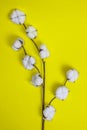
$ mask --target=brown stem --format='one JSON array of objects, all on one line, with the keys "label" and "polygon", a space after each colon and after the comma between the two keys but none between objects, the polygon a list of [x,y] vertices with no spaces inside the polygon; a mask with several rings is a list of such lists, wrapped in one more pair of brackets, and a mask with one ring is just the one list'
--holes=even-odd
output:
[{"label": "brown stem", "polygon": [[36,70],[37,70],[40,75],[41,75],[39,68],[35,65],[34,66]]},{"label": "brown stem", "polygon": [[48,104],[48,106],[57,98],[55,97],[54,96]]},{"label": "brown stem", "polygon": [[43,66],[43,80],[42,93],[42,130],[44,130],[45,121],[43,117],[43,111],[45,107],[45,61],[42,60]]},{"label": "brown stem", "polygon": [[[43,117],[43,111],[45,107],[45,61],[42,60],[43,66],[43,79],[42,92],[42,130],[44,130],[45,121]],[[33,39],[30,39],[33,43],[39,53],[39,49],[36,43]],[[34,66],[37,70],[40,74],[40,72],[39,69],[34,65]],[[24,28],[26,29],[27,28],[25,24],[23,24]]]},{"label": "brown stem", "polygon": [[26,25],[23,23],[24,28],[27,29]]},{"label": "brown stem", "polygon": [[23,50],[25,55],[27,55],[27,53],[23,45],[22,46]]},{"label": "brown stem", "polygon": [[64,86],[65,86],[68,80],[67,78],[64,84]]},{"label": "brown stem", "polygon": [[39,53],[39,49],[36,43],[33,39],[30,39],[33,43]]}]

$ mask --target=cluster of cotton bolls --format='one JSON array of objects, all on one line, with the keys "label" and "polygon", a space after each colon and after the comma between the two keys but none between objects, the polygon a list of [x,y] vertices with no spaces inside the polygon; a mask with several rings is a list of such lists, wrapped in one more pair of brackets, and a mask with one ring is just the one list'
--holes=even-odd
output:
[{"label": "cluster of cotton bolls", "polygon": [[[27,54],[23,57],[22,62],[22,63],[25,69],[30,70],[32,70],[35,66],[36,61],[34,57],[30,56]],[[17,51],[23,47],[24,41],[23,39],[19,38],[17,38],[14,42],[12,46],[12,48],[16,51]],[[32,83],[34,86],[38,86],[42,85],[43,81],[43,79],[40,74],[37,74],[33,76],[32,79]],[[49,54],[48,50],[45,45],[41,45],[40,48],[40,55],[42,56],[40,56],[42,59],[47,58]]]},{"label": "cluster of cotton bolls", "polygon": [[[26,17],[25,13],[24,13],[21,11],[17,9],[16,9],[14,10],[13,10],[10,17],[11,21],[17,24],[24,24]],[[30,39],[33,39],[37,37],[37,28],[36,30],[33,26],[29,25],[31,26],[26,27],[26,31],[27,35]]]},{"label": "cluster of cotton bolls", "polygon": [[[25,69],[30,70],[31,70],[36,66],[34,66],[36,62],[35,58],[31,56],[27,55],[25,55],[22,60],[23,65]],[[39,73],[38,73],[32,77],[32,84],[35,86],[39,86],[43,83],[43,79]],[[24,42],[23,41],[21,38],[17,38],[19,39],[15,40],[12,46],[12,48],[16,51],[17,51],[22,47]]]},{"label": "cluster of cotton bolls", "polygon": [[[58,86],[58,87],[55,93],[55,98],[58,98],[60,100],[65,100],[67,97],[69,93],[69,90],[66,86],[66,85],[62,86]],[[49,105],[44,109],[43,114],[45,120],[52,120],[55,114],[55,108],[53,106]],[[67,71],[66,75],[67,81],[71,82],[75,82],[77,79],[79,75],[78,71],[74,69],[71,69]]]},{"label": "cluster of cotton bolls", "polygon": [[[21,11],[17,9],[16,9],[11,13],[11,17],[10,17],[12,21],[13,22],[17,24],[22,24],[24,25],[25,20],[26,16],[25,13],[24,13]],[[27,55],[26,54],[22,60],[23,65],[25,69],[30,70],[32,70],[35,66],[36,61],[34,57]],[[37,29],[30,25],[31,26],[26,27],[26,31],[27,35],[30,39],[34,39],[36,38],[38,34]],[[45,44],[41,44],[43,45],[39,45],[41,46],[37,48],[39,48],[39,54],[41,59],[43,59],[47,58],[50,54]],[[43,81],[43,79],[40,74],[37,74],[33,76],[32,79],[32,83],[34,86],[38,86],[42,85]],[[21,48],[22,48],[24,43],[23,39],[19,38],[16,40],[15,41],[12,46],[13,49],[17,51]]]},{"label": "cluster of cotton bolls", "polygon": [[[17,24],[24,24],[26,16],[23,12],[17,9],[13,10],[13,11],[11,15],[11,18],[12,22],[16,23]],[[35,28],[31,25],[27,27],[26,26],[26,30],[27,36],[31,39],[35,39],[37,37],[38,33],[36,28]],[[48,49],[47,48],[45,44],[42,44],[39,48],[39,54],[42,60],[43,59],[49,57],[50,54]],[[18,45],[17,49],[19,47]]]},{"label": "cluster of cotton bolls", "polygon": [[[31,26],[26,27],[24,23],[25,22],[26,14],[21,11],[17,9],[14,9],[12,13],[10,19],[11,17],[12,22],[14,22],[14,23],[23,25],[25,27],[27,36],[33,41],[37,36],[38,34],[37,29],[30,25]],[[25,55],[23,59],[22,58],[22,63],[25,69],[30,70],[31,70],[36,67],[35,66],[36,61],[34,57],[30,56],[29,55],[25,53]],[[58,86],[58,87],[55,93],[55,97],[54,99],[56,98],[60,100],[65,100],[67,97],[69,93],[69,89],[67,88],[66,84],[62,86]],[[53,119],[54,116],[56,111],[54,107],[49,104],[43,111],[43,116],[44,120],[49,120],[49,121]],[[71,82],[75,82],[78,78],[79,74],[77,70],[73,69],[71,69],[67,71],[66,76],[67,81]],[[41,44],[39,48],[38,46],[39,54],[40,58],[43,59],[48,58],[50,54],[48,49],[47,48],[45,44]],[[31,81],[33,85],[37,87],[42,85],[43,83],[43,78],[42,78],[40,73],[35,73],[37,74],[33,75]],[[13,43],[12,48],[16,51],[17,51],[21,48],[23,47],[24,49],[23,43],[24,45],[24,40],[20,38],[19,38]]]}]

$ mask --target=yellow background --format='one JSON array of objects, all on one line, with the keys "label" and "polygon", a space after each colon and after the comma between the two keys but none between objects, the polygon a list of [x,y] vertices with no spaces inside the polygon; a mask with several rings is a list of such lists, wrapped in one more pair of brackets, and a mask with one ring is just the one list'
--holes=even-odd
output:
[{"label": "yellow background", "polygon": [[0,130],[41,130],[41,87],[35,88],[30,82],[32,74],[37,72],[35,70],[31,71],[28,71],[23,68],[21,61],[21,59],[24,55],[23,50],[16,52],[11,49],[11,46],[13,42],[18,36],[23,38],[25,41],[25,46],[28,52],[37,59],[37,65],[41,70],[41,65],[38,56],[37,52],[32,43],[27,37],[23,27],[15,24],[10,21],[9,16],[12,9],[17,8],[24,11],[27,15],[26,24],[31,24],[38,29],[38,36],[37,40],[38,44],[41,42],[46,44],[50,51],[51,55],[47,60],[46,67],[46,105],[54,95],[54,92],[58,85],[63,84],[65,80],[65,73],[67,69],[71,67],[75,68],[79,71],[80,75],[78,80],[74,83],[67,83],[67,86],[70,90],[69,97],[63,102],[59,100],[55,100],[52,105],[56,107],[56,114],[54,118],[51,122],[46,121],[45,126],[45,130],[78,130],[76,129],[83,130],[81,129],[87,130],[87,1],[85,0],[25,0],[0,0]]}]

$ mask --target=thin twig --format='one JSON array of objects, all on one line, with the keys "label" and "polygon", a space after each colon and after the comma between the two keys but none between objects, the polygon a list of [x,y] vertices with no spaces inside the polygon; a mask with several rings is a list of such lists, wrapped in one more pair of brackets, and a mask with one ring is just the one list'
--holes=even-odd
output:
[{"label": "thin twig", "polygon": [[44,127],[45,121],[43,117],[43,111],[45,107],[45,61],[42,60],[43,64],[43,80],[42,93],[42,130],[44,130]]},{"label": "thin twig", "polygon": [[27,29],[26,25],[23,23],[24,28]]},{"label": "thin twig", "polygon": [[35,69],[37,70],[40,75],[41,75],[39,68],[34,64]]},{"label": "thin twig", "polygon": [[48,104],[49,105],[57,98],[55,97],[54,96]]},{"label": "thin twig", "polygon": [[33,43],[39,53],[39,49],[36,43],[33,39],[30,39]]},{"label": "thin twig", "polygon": [[25,55],[27,55],[27,53],[23,45],[22,46],[23,50]]},{"label": "thin twig", "polygon": [[66,79],[64,85],[65,86],[68,80],[69,79]]},{"label": "thin twig", "polygon": [[[56,99],[56,95],[55,98],[54,96],[48,104],[49,105]],[[66,79],[65,83],[64,84],[65,86],[68,80]]]}]

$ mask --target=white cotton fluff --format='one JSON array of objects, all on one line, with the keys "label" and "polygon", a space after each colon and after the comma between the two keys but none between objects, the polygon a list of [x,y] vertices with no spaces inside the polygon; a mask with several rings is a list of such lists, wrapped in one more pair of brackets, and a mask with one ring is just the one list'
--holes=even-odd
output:
[{"label": "white cotton fluff", "polygon": [[61,86],[57,88],[56,93],[56,98],[61,99],[59,100],[63,100],[67,98],[69,91],[67,87],[65,86]]},{"label": "white cotton fluff", "polygon": [[17,51],[18,50],[21,48],[24,42],[21,38],[19,38],[13,43],[12,48]]},{"label": "white cotton fluff", "polygon": [[49,121],[53,119],[54,116],[56,111],[54,107],[52,106],[47,106],[43,111],[43,113],[44,119]]},{"label": "white cotton fluff", "polygon": [[40,75],[39,73],[37,74],[35,74],[32,78],[32,84],[37,87],[38,86],[42,85],[43,81],[43,79]]},{"label": "white cotton fluff", "polygon": [[42,44],[40,47],[40,53],[39,53],[41,58],[43,59],[49,57],[50,54],[46,46],[47,45]]},{"label": "white cotton fluff", "polygon": [[17,24],[23,24],[25,20],[26,16],[23,12],[17,9],[14,9],[16,10],[12,10],[14,11],[12,12],[10,17],[12,22],[16,23]]},{"label": "white cotton fluff", "polygon": [[35,60],[34,58],[28,55],[27,55],[23,58],[22,62],[25,68],[29,70],[33,69],[34,68]]},{"label": "white cotton fluff", "polygon": [[29,38],[32,39],[36,38],[37,36],[37,31],[33,26],[29,26],[26,30],[26,32]]},{"label": "white cotton fluff", "polygon": [[71,70],[68,70],[66,74],[67,78],[70,82],[75,82],[78,78],[79,74],[77,70],[73,69],[69,69]]}]

